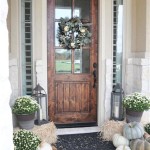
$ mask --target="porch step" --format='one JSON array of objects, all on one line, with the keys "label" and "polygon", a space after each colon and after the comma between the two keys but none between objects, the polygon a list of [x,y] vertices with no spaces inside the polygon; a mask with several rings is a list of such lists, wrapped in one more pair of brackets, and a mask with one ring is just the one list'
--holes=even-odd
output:
[{"label": "porch step", "polygon": [[100,132],[100,127],[96,126],[92,127],[86,127],[72,128],[65,128],[57,129],[56,134],[59,135],[75,134],[87,133]]}]

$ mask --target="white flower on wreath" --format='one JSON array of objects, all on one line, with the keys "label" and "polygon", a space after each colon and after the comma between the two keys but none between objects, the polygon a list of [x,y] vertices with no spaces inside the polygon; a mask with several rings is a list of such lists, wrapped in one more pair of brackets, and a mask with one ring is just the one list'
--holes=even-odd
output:
[{"label": "white flower on wreath", "polygon": [[73,41],[71,44],[72,49],[73,48],[75,47],[75,43]]},{"label": "white flower on wreath", "polygon": [[80,31],[81,33],[85,33],[86,30],[83,28],[81,28]]},{"label": "white flower on wreath", "polygon": [[64,29],[65,32],[69,31],[69,27],[67,26],[65,26]]}]

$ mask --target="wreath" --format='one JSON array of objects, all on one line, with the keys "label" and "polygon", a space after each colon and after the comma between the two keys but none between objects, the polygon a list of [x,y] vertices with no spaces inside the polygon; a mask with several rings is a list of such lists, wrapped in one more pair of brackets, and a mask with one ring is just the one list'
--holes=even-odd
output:
[{"label": "wreath", "polygon": [[59,43],[59,45],[65,49],[78,49],[83,46],[85,46],[85,45],[90,43],[91,41],[91,34],[87,28],[83,26],[82,22],[81,21],[78,17],[75,17],[71,19],[65,18],[60,18],[60,23],[58,23],[58,31],[57,36]]}]

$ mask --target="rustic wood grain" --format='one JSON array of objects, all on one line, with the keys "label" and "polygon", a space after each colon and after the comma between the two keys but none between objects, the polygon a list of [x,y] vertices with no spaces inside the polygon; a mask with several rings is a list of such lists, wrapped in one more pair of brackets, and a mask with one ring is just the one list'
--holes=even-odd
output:
[{"label": "rustic wood grain", "polygon": [[[98,34],[98,27],[97,29],[98,20],[97,16],[98,12],[97,11],[98,4],[97,0],[91,0],[91,10],[89,10],[91,14],[90,18],[90,22],[87,22],[90,26],[92,34],[92,43],[87,46],[86,45],[86,49],[90,49],[90,73],[84,74],[79,73],[74,75],[73,71],[71,74],[61,74],[63,73],[56,74],[55,71],[55,50],[59,46],[55,47],[55,21],[59,21],[55,19],[55,0],[47,0],[47,38],[48,38],[47,43],[48,46],[47,49],[48,58],[47,56],[48,68],[48,95],[49,113],[50,119],[59,124],[82,123],[98,122],[97,121],[97,89],[92,87],[94,83],[93,80],[93,63],[97,63],[98,43],[97,32]],[[72,49],[72,61],[74,60],[74,54]],[[72,70],[74,70],[74,62],[72,62],[72,66]],[[75,1],[76,0],[73,0],[73,1],[72,5]],[[86,20],[85,23],[87,23]]]}]

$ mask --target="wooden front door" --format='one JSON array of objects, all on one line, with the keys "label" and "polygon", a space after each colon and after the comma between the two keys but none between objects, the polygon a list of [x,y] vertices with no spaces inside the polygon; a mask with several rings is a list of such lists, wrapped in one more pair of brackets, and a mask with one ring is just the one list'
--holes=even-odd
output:
[{"label": "wooden front door", "polygon": [[[48,0],[48,12],[47,16],[48,38],[48,88],[49,110],[49,115],[51,120],[53,120],[57,124],[65,125],[63,124],[97,124],[97,90],[96,86],[97,66],[97,50],[98,46],[97,37],[97,22],[98,24],[97,15],[97,9],[98,5],[97,0]],[[58,25],[61,17],[65,18],[66,17],[71,18],[77,16],[79,17],[84,25],[92,34],[91,43],[81,48],[77,49],[72,49],[68,50],[61,47],[58,42],[57,35]]]}]

